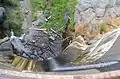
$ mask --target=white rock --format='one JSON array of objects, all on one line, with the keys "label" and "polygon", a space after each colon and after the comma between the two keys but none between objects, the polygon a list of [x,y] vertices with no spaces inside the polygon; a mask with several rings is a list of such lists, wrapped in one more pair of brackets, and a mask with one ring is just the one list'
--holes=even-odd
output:
[{"label": "white rock", "polygon": [[104,15],[105,9],[97,8],[96,8],[95,12],[97,17],[103,17]]},{"label": "white rock", "polygon": [[104,8],[109,4],[109,0],[97,0],[97,7],[105,9]]}]

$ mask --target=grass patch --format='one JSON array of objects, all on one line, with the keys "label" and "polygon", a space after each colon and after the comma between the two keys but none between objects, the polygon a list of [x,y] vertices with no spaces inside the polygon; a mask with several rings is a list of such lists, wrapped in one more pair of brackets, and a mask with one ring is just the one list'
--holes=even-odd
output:
[{"label": "grass patch", "polygon": [[35,12],[38,11],[44,11],[44,14],[47,16],[51,16],[50,20],[45,24],[42,26],[47,29],[53,28],[51,29],[58,30],[58,28],[60,32],[61,30],[63,33],[65,25],[64,16],[66,12],[66,10],[69,10],[71,14],[71,24],[70,25],[72,30],[74,26],[74,14],[76,5],[78,1],[79,0],[49,0],[48,4],[49,4],[51,5],[47,7],[46,5],[47,1],[48,0],[30,0],[32,4],[33,8],[33,10],[34,10],[33,14],[35,18],[36,18],[34,14],[34,13]]},{"label": "grass patch", "polygon": [[100,32],[101,34],[104,33],[104,23],[101,23],[100,26]]}]

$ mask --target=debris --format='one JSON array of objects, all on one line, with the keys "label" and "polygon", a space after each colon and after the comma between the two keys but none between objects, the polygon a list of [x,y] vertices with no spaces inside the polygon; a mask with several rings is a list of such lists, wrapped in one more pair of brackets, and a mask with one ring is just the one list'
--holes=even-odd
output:
[{"label": "debris", "polygon": [[23,40],[25,41],[21,41],[19,38],[19,37],[12,36],[11,38],[11,42],[14,46],[20,53],[19,55],[20,55],[29,59],[39,60],[43,60],[48,58],[51,57],[56,57],[61,51],[61,45],[60,40],[59,38],[54,36],[54,34],[48,33],[43,30],[41,30],[31,29],[30,33],[25,36]]}]

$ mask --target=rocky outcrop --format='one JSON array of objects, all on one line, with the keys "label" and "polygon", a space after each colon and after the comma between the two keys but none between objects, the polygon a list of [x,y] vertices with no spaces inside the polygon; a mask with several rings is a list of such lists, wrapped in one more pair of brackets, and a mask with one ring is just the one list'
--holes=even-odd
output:
[{"label": "rocky outcrop", "polygon": [[[114,44],[118,39],[117,38],[119,37],[120,33],[120,28],[119,30],[120,22],[120,1],[118,0],[80,0],[80,1],[77,6],[75,14],[75,32],[80,34],[82,37],[80,37],[80,36],[75,39],[74,40],[62,53],[62,55],[64,59],[69,61],[70,62],[75,62],[75,64],[86,64],[97,61],[100,58],[106,54],[106,53],[109,54],[109,51]],[[82,39],[83,36],[84,39]],[[88,45],[89,44],[91,45]]]},{"label": "rocky outcrop", "polygon": [[120,1],[118,0],[80,0],[78,5],[77,6],[75,14],[75,24],[76,24],[75,28],[76,26],[75,30],[76,32],[81,34],[82,35],[83,35],[85,40],[89,41],[95,37],[97,36],[98,38],[98,35],[111,31],[116,28],[120,25]]}]

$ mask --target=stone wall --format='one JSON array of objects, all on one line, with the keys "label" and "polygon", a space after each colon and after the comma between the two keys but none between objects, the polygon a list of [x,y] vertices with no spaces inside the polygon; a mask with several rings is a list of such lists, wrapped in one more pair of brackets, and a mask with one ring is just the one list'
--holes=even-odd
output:
[{"label": "stone wall", "polygon": [[80,33],[84,38],[84,39],[89,41],[90,40],[95,37],[101,34],[103,34],[107,32],[111,31],[116,28],[118,28],[118,27],[120,24],[120,0],[80,0],[77,6],[75,13],[75,29],[76,33]]}]

